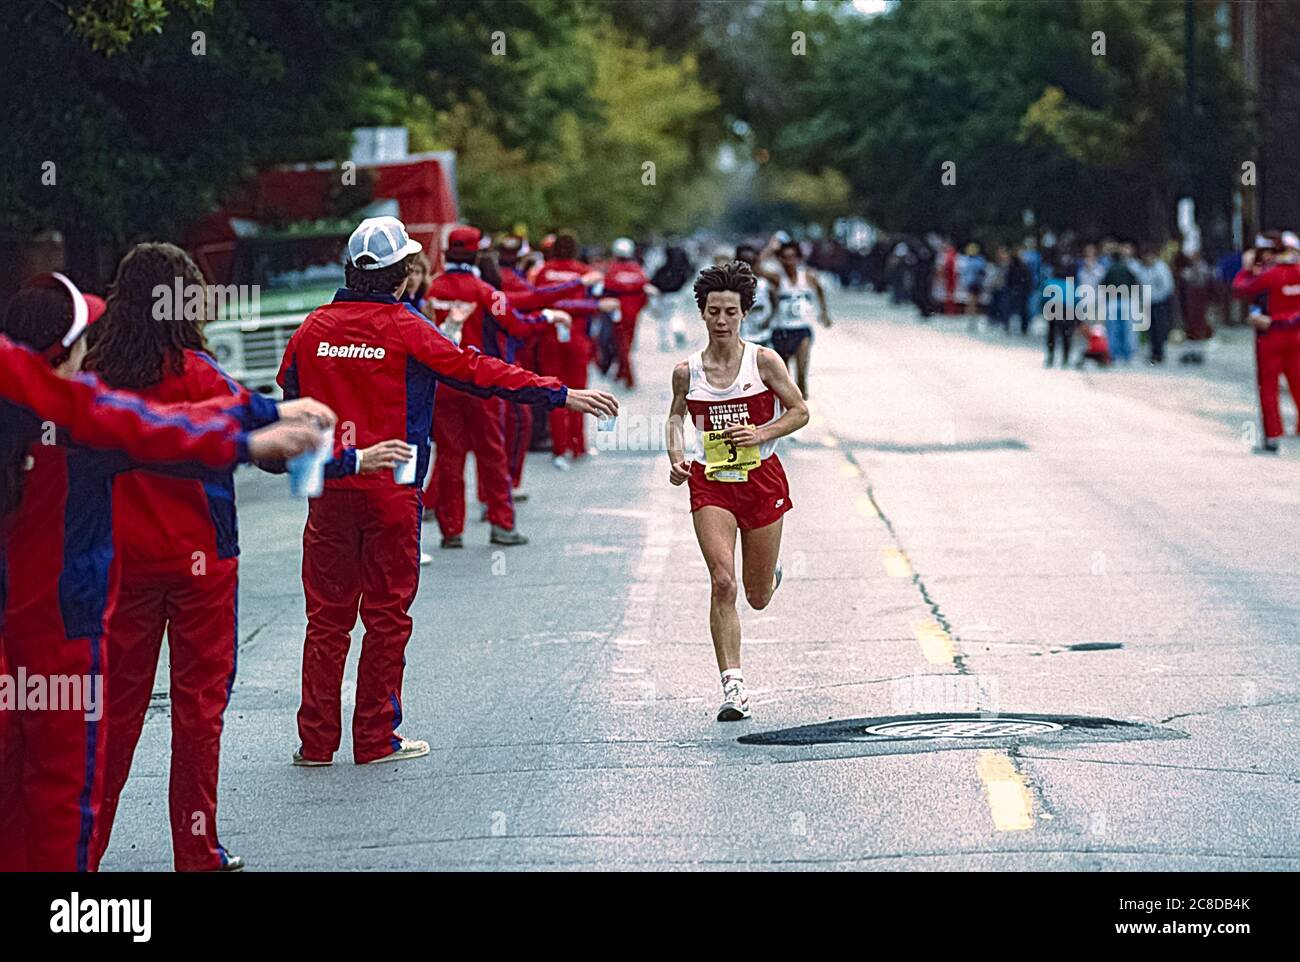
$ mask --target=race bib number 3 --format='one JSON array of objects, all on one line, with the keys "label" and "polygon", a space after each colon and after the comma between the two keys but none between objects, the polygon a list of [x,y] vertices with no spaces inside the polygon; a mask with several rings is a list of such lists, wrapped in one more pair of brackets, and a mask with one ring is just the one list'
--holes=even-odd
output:
[{"label": "race bib number 3", "polygon": [[742,482],[747,481],[749,471],[758,468],[761,462],[759,446],[739,446],[726,438],[724,431],[705,431],[702,436],[706,463],[705,476],[711,480],[726,482]]}]

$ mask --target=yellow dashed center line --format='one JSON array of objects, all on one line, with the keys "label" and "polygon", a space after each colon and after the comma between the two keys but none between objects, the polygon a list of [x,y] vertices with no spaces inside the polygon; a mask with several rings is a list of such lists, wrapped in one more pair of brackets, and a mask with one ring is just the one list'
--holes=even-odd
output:
[{"label": "yellow dashed center line", "polygon": [[977,770],[986,792],[991,813],[997,831],[1026,831],[1033,828],[1034,820],[1032,800],[1026,780],[1016,769],[1009,756],[1001,752],[986,750],[980,752],[977,764]]},{"label": "yellow dashed center line", "polygon": [[891,577],[901,578],[911,577],[913,572],[911,565],[906,556],[900,550],[891,547],[884,550],[883,562],[886,573]]},{"label": "yellow dashed center line", "polygon": [[[1035,822],[1031,795],[1026,778],[1017,770],[1011,758],[1003,752],[984,750],[978,756],[977,770],[985,791],[995,827],[1000,832],[1032,830]],[[953,642],[947,631],[937,621],[930,619],[913,624],[913,632],[927,661],[936,665],[954,666],[955,652]],[[899,578],[912,577],[912,565],[902,551],[896,548],[886,548],[883,553],[883,562],[887,576]],[[881,517],[871,498],[864,494],[857,497],[854,508],[865,519],[877,519]],[[840,467],[840,474],[846,478],[859,477],[864,473],[855,463],[846,460]],[[822,440],[827,447],[835,446],[834,437],[828,436]],[[814,414],[812,421],[815,426],[823,424],[825,419]]]},{"label": "yellow dashed center line", "polygon": [[926,620],[913,625],[914,634],[920,644],[924,656],[930,664],[951,666],[954,662],[954,648],[951,638],[945,629],[935,620]]}]

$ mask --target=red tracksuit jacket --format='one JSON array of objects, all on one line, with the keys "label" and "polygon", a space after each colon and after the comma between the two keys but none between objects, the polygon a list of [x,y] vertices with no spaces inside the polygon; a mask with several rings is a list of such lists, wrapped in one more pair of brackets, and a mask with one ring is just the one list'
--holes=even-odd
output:
[{"label": "red tracksuit jacket", "polygon": [[[585,296],[585,288],[579,278],[546,287],[534,287],[516,268],[503,266],[501,270],[502,288],[511,298],[523,298],[531,294],[544,295],[546,299],[539,307],[551,307],[569,312],[597,312],[600,304],[594,299]],[[512,363],[517,352],[523,345],[524,341],[503,334],[501,348],[504,359]]]},{"label": "red tracksuit jacket", "polygon": [[644,288],[649,282],[639,263],[634,260],[620,260],[612,263],[606,271],[604,278],[604,290],[607,295],[619,298],[623,321],[632,323],[648,301]]},{"label": "red tracksuit jacket", "polygon": [[[592,269],[582,261],[563,259],[552,259],[544,262],[533,279],[538,286],[559,284],[579,279]],[[589,353],[588,327],[592,314],[599,310],[598,304],[592,300],[592,309],[587,309],[576,304],[559,303],[555,306],[568,311],[573,315],[574,320],[571,337],[572,350]],[[546,341],[556,341],[556,336],[553,329],[543,336]]]},{"label": "red tracksuit jacket", "polygon": [[[354,437],[341,436],[358,449],[397,437],[418,448],[416,479],[427,473],[435,386],[439,383],[478,396],[501,396],[522,403],[543,403],[560,408],[567,402],[567,389],[558,379],[534,375],[476,350],[458,347],[426,317],[391,295],[366,294],[340,288],[333,302],[314,310],[290,339],[278,378],[287,398],[308,395],[330,405],[338,415],[340,433],[351,427]],[[326,478],[326,488],[358,488],[391,486],[391,475],[383,473]],[[468,278],[496,291],[470,274]]]},{"label": "red tracksuit jacket", "polygon": [[[134,566],[192,566],[195,551],[214,561],[238,556],[239,548],[233,471],[202,480],[172,477],[141,471],[119,475],[114,484],[114,530],[119,561]],[[237,398],[247,403],[249,392],[228,376],[209,354],[195,350],[185,350],[180,374],[166,367],[161,382],[138,393],[148,401],[162,403],[200,402],[223,398]]]},{"label": "red tracksuit jacket", "polygon": [[[37,442],[30,448],[31,466],[24,483],[22,503],[7,521],[4,535],[6,557],[23,560],[10,570],[5,626],[7,632],[28,637],[46,631],[70,639],[99,636],[109,593],[109,575],[114,555],[113,522],[113,480],[119,473],[145,465],[125,454],[81,447],[61,440],[56,446]],[[232,396],[222,409],[250,431],[278,418],[275,402],[255,394],[247,398]],[[228,476],[229,464],[216,471],[177,461],[166,466],[169,472],[202,476],[211,483]],[[149,459],[155,463],[164,460],[156,450]]]},{"label": "red tracksuit jacket", "polygon": [[[5,627],[5,612],[30,611],[41,621],[39,604],[51,605],[46,621],[71,637],[99,633],[107,585],[108,564],[112,557],[110,480],[114,472],[139,464],[201,465],[221,472],[248,460],[247,428],[276,419],[275,404],[266,399],[246,402],[234,397],[198,405],[157,406],[126,392],[109,391],[93,377],[61,378],[41,357],[0,337],[0,438],[10,438],[46,421],[56,427],[59,446],[35,445],[33,454],[41,456],[25,480],[23,504],[0,533],[0,631]],[[10,552],[24,560],[23,575],[12,584],[12,605],[5,561]]]},{"label": "red tracksuit jacket", "polygon": [[474,348],[495,357],[507,357],[506,340],[522,342],[537,336],[545,329],[545,322],[541,317],[524,313],[537,311],[565,298],[581,293],[583,289],[580,281],[572,281],[543,288],[505,286],[498,290],[482,279],[467,265],[449,264],[446,271],[431,280],[426,296],[432,302],[438,324],[443,324],[450,309],[449,302],[460,301],[477,305],[475,311],[465,322],[461,335],[460,345],[465,348]]},{"label": "red tracksuit jacket", "polygon": [[1240,271],[1234,279],[1232,289],[1235,297],[1249,299],[1262,295],[1267,295],[1266,312],[1278,328],[1289,327],[1300,321],[1300,263],[1277,264],[1257,274],[1247,270]]}]

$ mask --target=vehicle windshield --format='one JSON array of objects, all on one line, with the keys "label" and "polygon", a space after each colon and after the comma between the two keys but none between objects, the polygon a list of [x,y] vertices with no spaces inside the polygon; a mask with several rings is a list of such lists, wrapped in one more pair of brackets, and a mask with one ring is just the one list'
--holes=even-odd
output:
[{"label": "vehicle windshield", "polygon": [[323,235],[247,241],[241,244],[235,270],[236,283],[257,285],[265,292],[286,292],[320,288],[342,287],[344,279],[343,259],[348,235]]}]

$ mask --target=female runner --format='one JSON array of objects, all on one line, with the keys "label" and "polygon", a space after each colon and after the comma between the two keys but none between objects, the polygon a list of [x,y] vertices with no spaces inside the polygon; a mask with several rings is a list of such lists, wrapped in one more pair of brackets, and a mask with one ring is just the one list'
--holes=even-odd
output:
[{"label": "female runner", "polygon": [[[688,483],[695,531],[711,577],[710,629],[725,696],[716,719],[735,722],[751,716],[741,665],[741,630],[736,604],[735,550],[738,530],[742,551],[742,577],[747,601],[756,611],[766,607],[781,580],[779,557],[784,513],[792,507],[787,479],[775,451],[777,440],[803,427],[809,420],[807,405],[779,355],[774,350],[741,340],[738,333],[744,316],[755,305],[756,277],[746,263],[737,261],[703,270],[694,285],[694,296],[708,332],[708,346],[673,368],[673,399],[666,433],[672,485]],[[691,460],[684,457],[684,420],[688,415],[696,429],[696,448]]]}]

